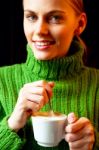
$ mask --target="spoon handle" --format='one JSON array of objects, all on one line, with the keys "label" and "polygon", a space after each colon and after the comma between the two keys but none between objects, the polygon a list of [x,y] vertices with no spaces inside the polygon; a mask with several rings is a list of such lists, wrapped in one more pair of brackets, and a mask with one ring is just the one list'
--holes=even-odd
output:
[{"label": "spoon handle", "polygon": [[53,111],[50,98],[48,91],[46,90],[49,101],[48,100],[49,107],[51,112],[53,112]]}]

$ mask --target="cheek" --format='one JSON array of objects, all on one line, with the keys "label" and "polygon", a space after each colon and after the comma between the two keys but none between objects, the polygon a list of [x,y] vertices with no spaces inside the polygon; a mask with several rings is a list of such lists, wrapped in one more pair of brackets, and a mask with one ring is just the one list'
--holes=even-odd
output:
[{"label": "cheek", "polygon": [[61,31],[56,31],[56,34],[54,34],[56,38],[57,44],[57,46],[63,46],[64,42],[67,41],[67,34],[68,33],[64,32],[64,30],[59,30]]},{"label": "cheek", "polygon": [[52,30],[52,34],[54,38],[56,38],[57,41],[62,41],[67,38],[67,34],[69,33],[67,29],[66,30],[66,26],[62,26],[60,27],[56,27],[56,28]]},{"label": "cheek", "polygon": [[25,31],[25,36],[28,42],[31,43],[32,41],[32,35],[29,31]]},{"label": "cheek", "polygon": [[31,41],[32,35],[33,34],[31,29],[26,23],[24,26],[24,33],[26,37],[26,38],[29,42],[30,39]]},{"label": "cheek", "polygon": [[57,46],[60,51],[61,48],[61,53],[66,54],[68,51],[72,40],[74,35],[72,31],[70,30],[66,30],[66,28],[63,28],[62,31],[61,29],[59,33],[57,30],[56,34]]},{"label": "cheek", "polygon": [[60,30],[62,31],[58,34],[60,35],[56,35],[58,36],[61,43],[64,44],[69,45],[72,40],[74,36],[74,34],[73,30],[69,30],[69,27],[68,29],[66,28],[62,29],[64,30]]}]

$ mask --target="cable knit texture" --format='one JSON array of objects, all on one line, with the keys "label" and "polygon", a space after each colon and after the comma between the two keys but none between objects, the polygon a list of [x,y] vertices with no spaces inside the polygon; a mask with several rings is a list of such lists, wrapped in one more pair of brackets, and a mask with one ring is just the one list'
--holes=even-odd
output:
[{"label": "cable knit texture", "polygon": [[[52,105],[54,111],[56,111],[67,114],[73,111],[79,117],[83,116],[89,118],[94,126],[95,130],[96,141],[94,145],[94,150],[99,150],[99,70],[98,70],[84,66],[82,59],[83,53],[83,49],[78,41],[73,41],[72,45],[69,50],[73,52],[72,56],[69,54],[68,56],[51,60],[45,61],[36,60],[30,47],[27,44],[27,59],[25,63],[17,64],[11,66],[1,67],[0,70],[0,150],[8,150],[6,149],[13,150],[68,150],[68,143],[65,142],[65,140],[62,140],[57,147],[50,148],[46,148],[38,146],[33,136],[33,132],[31,123],[31,119],[27,121],[27,123],[24,128],[20,130],[17,134],[10,129],[9,128],[7,122],[8,117],[10,116],[15,106],[18,96],[19,91],[24,84],[27,83],[39,80],[55,81],[55,86],[53,90]],[[42,111],[48,111],[48,105],[45,105],[42,109]]]}]

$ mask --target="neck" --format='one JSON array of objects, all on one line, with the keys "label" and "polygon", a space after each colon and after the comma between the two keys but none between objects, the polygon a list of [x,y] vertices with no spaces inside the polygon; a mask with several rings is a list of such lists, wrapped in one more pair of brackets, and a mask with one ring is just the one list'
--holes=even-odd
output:
[{"label": "neck", "polygon": [[39,79],[54,80],[61,80],[72,77],[76,75],[81,71],[83,64],[82,59],[83,53],[83,49],[78,42],[79,41],[74,41],[71,46],[70,51],[73,51],[74,53],[74,54],[62,57],[63,58],[57,58],[50,60],[38,60],[35,58],[31,49],[28,44],[27,47],[28,55],[26,63],[27,66],[29,71],[33,74],[33,78],[35,78],[35,80]]}]

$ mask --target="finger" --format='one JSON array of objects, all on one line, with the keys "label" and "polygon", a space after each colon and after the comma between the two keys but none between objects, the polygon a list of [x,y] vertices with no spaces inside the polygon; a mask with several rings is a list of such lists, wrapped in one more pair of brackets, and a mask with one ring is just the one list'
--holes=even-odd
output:
[{"label": "finger", "polygon": [[[33,87],[33,90],[32,88],[28,90],[30,91],[26,91],[28,93],[25,93],[25,94],[27,98],[36,102],[37,101],[38,102],[43,101],[44,105],[45,104],[49,101],[48,100],[46,92],[46,89],[41,87]],[[25,92],[25,91],[24,91],[24,92]]]},{"label": "finger", "polygon": [[34,86],[45,86],[47,84],[51,85],[50,86],[50,87],[54,87],[55,83],[53,81],[49,81],[49,82],[45,80],[38,80],[40,81],[36,81],[32,83]]},{"label": "finger", "polygon": [[51,82],[52,85],[50,85],[50,83],[47,83],[45,87],[46,89],[47,95],[49,99],[52,97],[53,92],[52,91],[53,86],[54,88],[54,84],[52,83]]},{"label": "finger", "polygon": [[41,81],[37,81],[24,84],[25,85],[22,87],[27,88],[33,87],[31,88],[36,87],[42,87],[46,85],[46,81],[44,80],[39,80]]},{"label": "finger", "polygon": [[41,87],[46,85],[47,82],[44,80],[38,80],[40,81],[36,81],[31,83],[33,86],[37,86]]},{"label": "finger", "polygon": [[[82,148],[83,150],[87,149],[86,150],[88,149],[88,150],[90,149],[87,148],[92,147],[93,143],[93,137],[91,136],[85,136],[85,137],[79,140],[73,142],[69,142],[69,144],[70,148],[75,149]],[[85,148],[85,149],[84,149],[84,148]]]},{"label": "finger", "polygon": [[33,85],[36,86],[42,87],[46,89],[48,93],[47,93],[51,98],[52,94],[52,89],[54,86],[54,82],[52,81],[48,82],[44,80],[40,80],[40,81],[33,82]]},{"label": "finger", "polygon": [[66,133],[65,138],[66,141],[69,142],[73,142],[79,140],[85,136],[85,134],[81,129],[79,132],[73,133]]},{"label": "finger", "polygon": [[24,85],[24,89],[28,90],[29,89],[30,89],[32,93],[32,91],[36,92],[36,87],[40,88],[39,87],[45,88],[48,92],[50,96],[51,94],[52,96],[52,91],[51,91],[54,86],[54,82],[50,81],[51,82],[48,82],[44,80],[39,80],[41,81],[37,81],[30,83],[28,83]]},{"label": "finger", "polygon": [[68,119],[68,123],[71,123],[69,124],[76,122],[78,118],[77,117],[73,112],[69,114],[68,113],[67,121]]},{"label": "finger", "polygon": [[92,125],[90,124],[87,125],[83,127],[85,128],[82,128],[82,129],[78,131],[73,133],[74,132],[70,133],[66,133],[65,138],[66,141],[69,142],[74,142],[79,140],[82,139],[87,136],[88,137],[93,137],[91,139],[92,141],[91,142],[95,141],[94,129]]},{"label": "finger", "polygon": [[47,82],[44,80],[40,80],[42,81],[38,81],[31,83],[29,83],[25,84],[23,88],[24,88],[24,92],[25,91],[37,94],[42,94],[42,96],[44,92],[45,94],[46,89],[48,93],[46,95],[48,94],[49,98],[52,96],[52,89],[54,86],[54,82]]},{"label": "finger", "polygon": [[73,133],[77,132],[82,129],[90,123],[90,121],[86,118],[82,117],[75,122],[67,125],[65,129],[67,133],[68,132]]},{"label": "finger", "polygon": [[23,101],[25,99],[29,99],[27,100],[33,101],[38,103],[42,101],[43,101],[44,105],[45,104],[48,102],[48,98],[46,93],[46,89],[41,87],[32,87],[34,88],[30,87],[25,89],[23,87],[20,91],[19,98],[17,98],[21,100],[19,101]]},{"label": "finger", "polygon": [[27,100],[26,100],[23,105],[22,107],[23,107],[24,112],[28,112],[29,113],[37,111],[40,109],[40,105],[37,103]]},{"label": "finger", "polygon": [[46,89],[42,87],[36,87],[31,86],[27,87],[24,87],[21,92],[23,96],[24,95],[27,93],[30,93],[40,95],[44,95],[46,91]]},{"label": "finger", "polygon": [[25,99],[28,101],[32,101],[30,102],[35,103],[39,105],[39,108],[41,108],[48,102],[45,101],[45,97],[41,95],[39,95],[27,93],[27,97]]},{"label": "finger", "polygon": [[45,101],[44,100],[44,96],[30,93],[27,93],[26,98],[24,99],[37,103],[38,104],[43,101],[44,103]]},{"label": "finger", "polygon": [[92,126],[93,125],[88,125],[86,126],[82,129],[77,132],[73,133],[67,133],[65,136],[65,140],[68,142],[73,142],[79,140],[84,137],[87,136],[93,136],[94,138],[94,130]]},{"label": "finger", "polygon": [[55,85],[56,84],[52,81],[48,82],[48,83],[52,89]]}]

